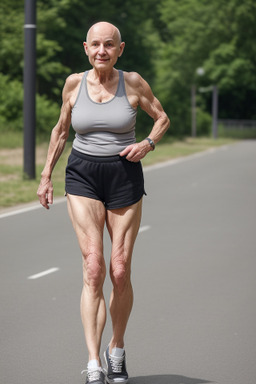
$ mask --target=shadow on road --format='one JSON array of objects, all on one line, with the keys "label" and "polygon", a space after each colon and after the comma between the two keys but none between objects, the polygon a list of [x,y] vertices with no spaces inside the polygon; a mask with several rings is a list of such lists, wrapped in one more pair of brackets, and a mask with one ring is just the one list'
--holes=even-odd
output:
[{"label": "shadow on road", "polygon": [[186,376],[172,375],[153,375],[151,376],[133,377],[129,379],[129,384],[194,384],[213,383],[209,381],[201,379],[185,377]]}]

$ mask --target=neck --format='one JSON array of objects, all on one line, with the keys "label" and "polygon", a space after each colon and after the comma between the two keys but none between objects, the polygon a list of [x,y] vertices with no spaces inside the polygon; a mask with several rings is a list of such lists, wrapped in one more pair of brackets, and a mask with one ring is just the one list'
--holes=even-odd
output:
[{"label": "neck", "polygon": [[95,68],[93,68],[91,72],[91,78],[100,82],[101,83],[105,83],[113,80],[113,79],[116,75],[117,70],[113,68],[110,69],[112,70],[106,71],[102,71],[98,70]]}]

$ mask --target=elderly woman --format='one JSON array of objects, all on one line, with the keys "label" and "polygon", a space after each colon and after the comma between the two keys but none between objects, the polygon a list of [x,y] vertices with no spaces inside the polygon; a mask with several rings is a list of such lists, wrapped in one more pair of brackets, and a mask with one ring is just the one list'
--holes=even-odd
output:
[{"label": "elderly woman", "polygon": [[[81,299],[81,314],[89,357],[86,383],[103,384],[105,380],[109,383],[125,383],[129,380],[126,368],[124,344],[124,335],[133,303],[133,292],[130,278],[132,253],[141,220],[142,198],[145,193],[142,167],[140,162],[162,137],[169,126],[169,120],[160,103],[153,94],[149,85],[140,75],[134,72],[129,73],[118,70],[114,67],[118,59],[124,51],[125,43],[121,41],[120,31],[113,25],[106,22],[95,23],[89,30],[83,47],[93,69],[83,73],[73,74],[67,78],[63,91],[63,102],[59,119],[52,131],[46,163],[41,175],[41,180],[38,190],[38,196],[42,205],[48,209],[53,202],[53,188],[51,179],[52,171],[62,152],[69,134],[70,123],[76,133],[66,170],[66,190],[68,210],[79,243],[83,258],[83,287]],[[103,285],[106,273],[103,251],[103,234],[105,222],[112,242],[110,273],[113,288],[110,300],[110,311],[113,328],[113,334],[105,353],[106,372],[102,370],[100,355],[101,340],[106,318],[106,307],[103,292]],[[153,127],[147,138],[137,143],[135,137],[136,112],[139,106],[155,121]]]}]

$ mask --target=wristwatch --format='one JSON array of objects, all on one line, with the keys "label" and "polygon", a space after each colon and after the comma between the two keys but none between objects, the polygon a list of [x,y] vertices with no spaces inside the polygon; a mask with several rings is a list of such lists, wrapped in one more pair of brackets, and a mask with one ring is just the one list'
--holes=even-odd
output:
[{"label": "wristwatch", "polygon": [[153,141],[154,140],[152,140],[148,137],[144,140],[147,140],[149,143],[153,151],[155,149],[155,145]]}]

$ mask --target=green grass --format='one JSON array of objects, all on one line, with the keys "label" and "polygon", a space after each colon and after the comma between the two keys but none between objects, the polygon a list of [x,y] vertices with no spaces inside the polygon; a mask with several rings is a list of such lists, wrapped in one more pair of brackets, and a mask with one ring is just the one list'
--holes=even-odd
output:
[{"label": "green grass", "polygon": [[1,135],[0,148],[3,149],[14,148],[21,147],[23,144],[23,132],[19,131],[15,132],[5,130],[7,131],[1,131]]},{"label": "green grass", "polygon": [[203,138],[186,138],[182,140],[177,140],[164,142],[158,144],[155,151],[151,152],[144,158],[142,162],[144,166],[151,165],[155,163],[186,156],[215,147],[221,146],[235,142],[233,139],[228,139],[222,138],[217,140],[209,138],[201,137]]},{"label": "green grass", "polygon": [[[37,155],[36,176],[36,180],[26,180],[23,176],[23,158],[21,149],[10,149],[0,150],[0,180],[1,184],[0,205],[0,209],[34,201],[38,199],[36,193],[40,179],[40,175],[43,168],[47,152],[48,143],[44,143],[37,146]],[[185,156],[211,148],[232,143],[235,140],[222,138],[216,140],[208,138],[189,138],[179,141],[169,140],[158,144],[155,151],[149,153],[142,161],[143,166],[151,165],[155,163],[165,161],[179,157]],[[68,143],[54,170],[52,177],[54,188],[54,197],[64,196],[65,190],[64,191],[65,168],[72,144]]]},{"label": "green grass", "polygon": [[[1,185],[0,204],[0,208],[15,206],[16,205],[31,202],[37,200],[37,189],[40,181],[40,177],[46,157],[47,151],[47,144],[42,144],[37,148],[40,148],[40,158],[37,162],[36,169],[36,180],[28,180],[24,177],[22,159],[21,160],[20,165],[3,164],[1,160],[1,150],[0,153],[0,179]],[[52,178],[54,183],[54,197],[64,196],[65,190],[64,191],[65,168],[72,144],[67,144],[67,145],[53,172]]]},{"label": "green grass", "polygon": [[253,129],[246,128],[242,129],[224,129],[223,127],[219,127],[218,131],[218,135],[221,139],[223,137],[228,138],[232,138],[237,140],[256,139],[256,130],[255,128]]}]

